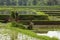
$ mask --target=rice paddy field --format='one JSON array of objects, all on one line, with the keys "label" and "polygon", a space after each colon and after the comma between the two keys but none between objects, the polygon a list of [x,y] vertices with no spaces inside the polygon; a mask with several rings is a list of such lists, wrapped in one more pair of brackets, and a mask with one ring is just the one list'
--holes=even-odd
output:
[{"label": "rice paddy field", "polygon": [[[0,29],[1,31],[0,31],[0,34],[1,35],[0,38],[1,38],[1,40],[59,40],[57,38],[53,37],[53,38],[47,37],[47,36],[39,36],[36,34],[37,32],[44,33],[49,31],[60,31],[60,7],[59,6],[46,6],[45,8],[43,5],[42,7],[39,6],[39,7],[36,7],[36,6],[27,6],[26,8],[25,6],[19,6],[18,8],[17,6],[0,6],[0,21],[1,23],[0,23]],[[23,29],[23,28],[22,29],[20,28],[21,26],[18,27],[11,26],[11,22],[15,20],[9,21],[7,20],[7,23],[2,22],[6,19],[9,19],[11,17],[11,13],[12,11],[16,12],[17,11],[19,13],[19,16],[21,18],[21,20],[19,19],[20,21],[19,21],[19,24],[22,24],[27,27],[25,24],[28,24],[29,21],[30,21],[30,19],[29,16],[33,16],[31,17],[33,22],[34,22],[35,24],[34,23],[33,30]],[[53,23],[50,23],[50,25],[44,25],[49,23],[46,23],[44,24],[44,22],[47,22],[48,21],[48,22],[55,22],[54,24]],[[58,23],[56,23],[57,21]],[[12,24],[15,25],[15,24]],[[24,13],[23,13],[24,12]],[[25,13],[26,13],[26,14]],[[43,22],[43,23],[42,22]],[[43,24],[43,25],[42,25]],[[1,38],[2,37],[2,38]]]},{"label": "rice paddy field", "polygon": [[58,0],[0,0],[0,40],[60,40],[54,36],[55,37],[50,37],[46,36],[42,35],[44,36],[40,35],[37,35],[37,33],[43,33],[41,34],[46,33],[50,31],[55,31],[60,35],[58,32],[60,32],[60,1]]},{"label": "rice paddy field", "polygon": [[47,36],[39,36],[35,33],[30,30],[18,28],[19,27],[11,27],[11,23],[5,23],[7,24],[1,23],[0,24],[0,40],[58,40],[58,39],[54,37],[52,38],[51,38]]}]

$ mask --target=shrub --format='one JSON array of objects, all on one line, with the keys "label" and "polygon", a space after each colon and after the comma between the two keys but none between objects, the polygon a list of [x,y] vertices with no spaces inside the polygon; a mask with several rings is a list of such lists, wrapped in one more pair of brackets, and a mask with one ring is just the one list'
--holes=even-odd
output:
[{"label": "shrub", "polygon": [[20,24],[14,21],[15,22],[11,22],[11,27],[16,27],[20,28],[25,29],[25,26],[22,24]]}]

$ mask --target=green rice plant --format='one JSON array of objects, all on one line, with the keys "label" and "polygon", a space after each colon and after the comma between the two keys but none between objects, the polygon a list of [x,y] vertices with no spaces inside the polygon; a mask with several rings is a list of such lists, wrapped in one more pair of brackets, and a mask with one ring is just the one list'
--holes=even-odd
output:
[{"label": "green rice plant", "polygon": [[[7,29],[11,29],[9,30],[13,31],[12,36],[14,33],[18,34],[16,33],[21,33],[32,37],[42,40],[57,40],[59,39],[52,37],[54,38],[52,38],[45,36],[39,36],[35,33],[30,30],[18,28],[19,27],[13,27],[9,26],[9,27],[4,27]],[[7,25],[5,26],[7,26],[12,23],[7,23]]]}]

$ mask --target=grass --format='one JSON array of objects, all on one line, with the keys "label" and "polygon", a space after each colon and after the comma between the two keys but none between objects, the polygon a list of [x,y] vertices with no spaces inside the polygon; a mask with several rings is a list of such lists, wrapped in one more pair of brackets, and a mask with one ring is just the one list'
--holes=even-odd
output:
[{"label": "grass", "polygon": [[[45,14],[44,12],[40,12],[40,10],[42,10],[42,11],[45,10],[46,11],[47,10],[47,11],[49,10],[51,11],[50,9],[54,9],[55,11],[59,11],[57,9],[59,9],[60,7],[59,6],[34,7],[34,8],[33,7],[25,7],[23,6],[23,7],[5,6],[5,7],[3,7],[2,6],[0,7],[0,11],[3,11],[6,10],[9,11],[11,13],[11,11],[31,11],[31,12],[35,12],[37,14],[37,17],[39,14],[40,16],[43,15],[43,16],[48,16],[49,19],[48,21],[60,21],[55,19],[55,16],[53,20],[53,16],[49,16],[48,14]],[[7,16],[8,14],[6,14]],[[41,8],[43,8],[41,9]],[[40,9],[40,10],[39,10]],[[43,9],[43,10],[42,9]],[[29,14],[28,15],[29,15]],[[33,15],[33,14],[32,14]],[[55,20],[54,19],[55,19]]]},{"label": "grass", "polygon": [[[59,39],[52,37],[54,38],[52,38],[45,36],[39,36],[35,33],[31,31],[26,29],[22,29],[17,27],[11,27],[11,23],[7,23],[4,28],[3,26],[2,28],[3,28],[11,30],[11,32],[12,34],[17,33],[21,33],[32,37],[37,38],[41,40],[57,40]],[[1,25],[3,25],[2,23]],[[15,33],[13,33],[13,32],[14,32]]]},{"label": "grass", "polygon": [[27,8],[31,9],[35,9],[46,10],[53,10],[51,9],[56,10],[58,10],[60,7],[60,6],[0,6],[0,10],[8,10],[6,9],[11,10],[17,9],[15,10],[23,9],[27,9]]},{"label": "grass", "polygon": [[40,25],[40,27],[34,27],[33,29],[37,31],[48,31],[46,32],[51,31],[60,31],[60,25]]},{"label": "grass", "polygon": [[34,28],[35,31],[40,31],[38,32],[44,31],[48,32],[49,31],[60,31],[60,30],[59,26],[57,29],[57,27],[55,28],[53,27],[49,28],[45,27],[47,28]]}]

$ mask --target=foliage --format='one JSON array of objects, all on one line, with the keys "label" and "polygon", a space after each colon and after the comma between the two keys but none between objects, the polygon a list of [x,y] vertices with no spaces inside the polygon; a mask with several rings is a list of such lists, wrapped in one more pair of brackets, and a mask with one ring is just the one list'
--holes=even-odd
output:
[{"label": "foliage", "polygon": [[12,21],[10,26],[13,27],[17,27],[23,29],[25,29],[25,26],[22,24],[16,23],[18,22],[13,21],[13,23]]},{"label": "foliage", "polygon": [[7,23],[6,27],[5,28],[9,29],[18,33],[21,33],[32,37],[37,38],[41,40],[59,40],[56,38],[52,38],[45,36],[41,36],[35,35],[37,34],[29,30],[23,29],[21,29],[17,27],[13,27],[9,26],[11,25],[11,23]]},{"label": "foliage", "polygon": [[[51,1],[50,0],[32,0],[31,2],[30,0],[13,0],[13,1],[12,0],[10,1],[10,0],[7,1],[7,0],[6,1],[2,0],[0,1],[0,5],[3,5],[3,6],[22,6],[22,4],[23,4],[23,6],[27,6],[28,5],[28,6],[46,6],[46,5],[50,5],[51,6],[51,5],[59,5],[59,3],[60,1],[59,0],[51,0]],[[5,3],[4,2],[5,2]],[[23,3],[24,3],[24,4]]]}]

